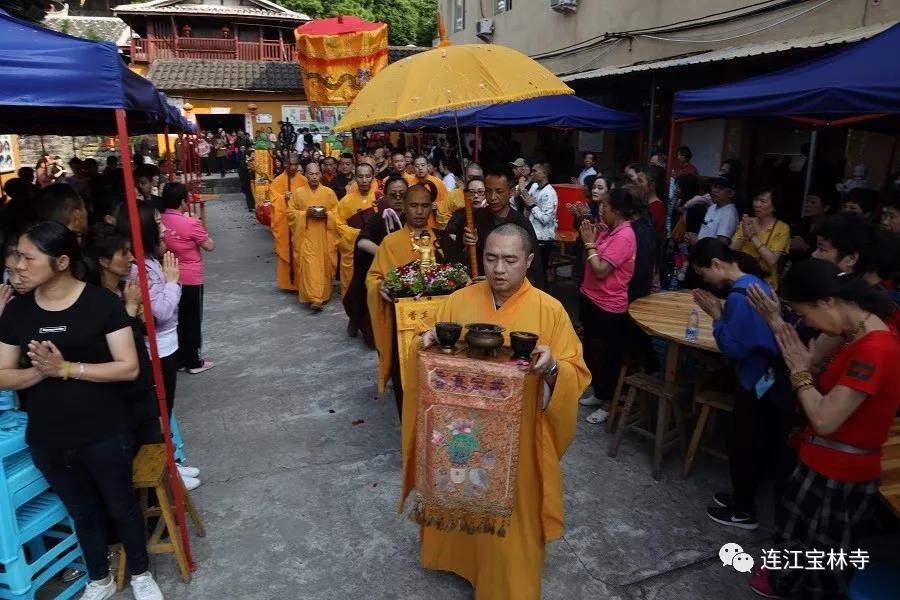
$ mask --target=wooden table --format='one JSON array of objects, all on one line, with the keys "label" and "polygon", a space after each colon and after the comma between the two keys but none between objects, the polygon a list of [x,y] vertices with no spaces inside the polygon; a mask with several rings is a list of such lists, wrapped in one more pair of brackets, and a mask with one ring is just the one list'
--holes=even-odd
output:
[{"label": "wooden table", "polygon": [[[719,350],[712,333],[712,319],[695,304],[691,292],[685,291],[654,293],[630,303],[629,314],[649,335],[661,337],[668,341],[668,348],[666,364],[666,380],[672,382],[676,381],[680,346],[686,346],[717,353]],[[693,309],[697,309],[700,315],[699,326],[699,336],[697,342],[690,342],[684,338],[689,316]]]},{"label": "wooden table", "polygon": [[896,514],[900,517],[900,416],[894,422],[890,432],[888,440],[883,448],[882,469],[880,492],[883,498]]}]

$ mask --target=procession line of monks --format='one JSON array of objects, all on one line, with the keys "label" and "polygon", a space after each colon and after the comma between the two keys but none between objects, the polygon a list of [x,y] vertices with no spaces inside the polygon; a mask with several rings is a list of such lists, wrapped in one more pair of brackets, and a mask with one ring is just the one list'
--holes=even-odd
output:
[{"label": "procession line of monks", "polygon": [[[473,585],[476,600],[539,600],[546,543],[560,537],[563,531],[563,496],[560,460],[575,435],[579,398],[591,379],[582,357],[582,348],[563,305],[528,282],[536,260],[534,232],[508,206],[511,180],[504,174],[487,175],[487,183],[495,192],[476,216],[476,232],[465,231],[470,244],[477,238],[480,271],[486,278],[452,294],[440,310],[436,320],[464,323],[487,322],[503,325],[506,331],[528,331],[538,334],[538,342],[526,382],[522,416],[515,506],[505,538],[420,527],[421,563],[425,568],[455,572]],[[392,379],[401,415],[403,462],[402,504],[413,489],[415,464],[417,353],[411,351],[404,375],[410,389],[400,390],[392,305],[382,282],[389,271],[417,259],[414,244],[425,233],[437,240],[445,239],[451,216],[464,205],[461,189],[448,193],[437,178],[417,177],[403,194],[393,192],[391,182],[381,210],[376,203],[375,168],[365,161],[355,167],[355,178],[342,199],[322,183],[318,165],[310,163],[303,174],[298,173],[299,161],[292,155],[285,171],[272,182],[273,205],[271,229],[275,240],[277,287],[297,292],[299,300],[318,311],[331,297],[334,272],[339,271],[342,295],[347,294],[354,277],[354,257],[360,257],[357,239],[366,220],[386,208],[403,212],[405,223],[392,226],[378,216],[373,223],[382,228],[370,267],[356,277],[364,281],[374,340],[379,354],[378,386],[382,391],[388,379]],[[459,260],[451,251],[457,245],[445,242],[436,245],[438,262]],[[414,344],[434,343],[434,332],[428,332]]]}]

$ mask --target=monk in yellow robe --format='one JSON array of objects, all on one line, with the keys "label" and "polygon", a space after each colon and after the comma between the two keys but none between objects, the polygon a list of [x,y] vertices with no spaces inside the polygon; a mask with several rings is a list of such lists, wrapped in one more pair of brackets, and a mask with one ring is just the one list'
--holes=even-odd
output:
[{"label": "monk in yellow robe", "polygon": [[[532,242],[528,233],[517,224],[504,224],[492,231],[485,242],[484,267],[487,279],[452,294],[439,312],[437,320],[462,323],[485,322],[504,326],[507,345],[509,331],[529,331],[539,336],[526,379],[521,423],[515,505],[504,537],[486,534],[439,530],[429,526],[421,527],[421,562],[424,568],[454,572],[467,580],[475,587],[475,600],[540,600],[546,544],[563,534],[563,494],[560,461],[576,431],[578,400],[591,378],[582,357],[582,348],[566,311],[557,300],[533,287],[525,277],[533,255]],[[403,478],[402,500],[406,499],[414,485],[417,396],[417,358],[407,364],[407,388],[402,422]],[[431,345],[437,341],[433,330],[426,333],[419,344]],[[430,437],[433,432],[420,432]]]},{"label": "monk in yellow robe", "polygon": [[[385,277],[393,268],[400,267],[421,258],[419,253],[413,248],[413,244],[431,246],[434,250],[434,261],[440,263],[446,262],[440,243],[434,244],[439,238],[435,231],[426,225],[431,212],[431,199],[429,191],[421,186],[417,185],[407,189],[404,205],[405,225],[401,229],[386,236],[378,247],[366,278],[367,302],[375,345],[379,355],[378,382],[378,392],[383,394],[388,379],[392,380],[399,413],[401,417],[403,391],[401,385],[396,340],[394,301],[385,287]],[[429,237],[425,243],[416,240],[423,240],[425,235]]]},{"label": "monk in yellow robe", "polygon": [[442,180],[435,176],[429,173],[429,163],[425,156],[417,156],[413,162],[415,181],[409,185],[419,184],[423,184],[427,181],[432,183],[435,186],[437,194],[433,204],[433,212],[432,216],[429,220],[429,226],[439,228],[435,215],[445,212],[448,192]]},{"label": "monk in yellow robe", "polygon": [[307,179],[303,174],[298,172],[300,164],[299,156],[295,153],[291,153],[284,172],[273,180],[270,186],[269,192],[272,205],[271,230],[274,239],[276,259],[276,277],[278,287],[283,290],[298,291],[298,278],[297,267],[294,263],[291,239],[292,235],[287,218],[287,204],[295,190],[307,185]]},{"label": "monk in yellow robe", "polygon": [[[294,191],[287,210],[287,217],[293,236],[295,263],[299,268],[299,303],[309,303],[311,309],[315,312],[321,311],[324,303],[330,300],[332,296],[334,274],[337,265],[336,234],[334,210],[338,202],[336,195],[331,189],[321,183],[322,173],[317,163],[311,161],[304,171],[309,184]],[[307,211],[314,207],[320,207],[326,212],[320,217]]]},{"label": "monk in yellow robe", "polygon": [[352,278],[353,272],[353,258],[355,243],[360,230],[370,216],[375,213],[376,194],[374,184],[374,167],[367,162],[360,162],[355,169],[355,185],[337,205],[334,211],[338,242],[337,248],[340,253],[340,274],[341,294],[345,294]]}]

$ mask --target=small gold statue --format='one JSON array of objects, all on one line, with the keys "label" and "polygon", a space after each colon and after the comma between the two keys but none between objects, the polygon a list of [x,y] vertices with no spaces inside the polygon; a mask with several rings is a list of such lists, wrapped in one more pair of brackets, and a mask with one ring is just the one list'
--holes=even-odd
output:
[{"label": "small gold statue", "polygon": [[431,236],[427,232],[423,232],[419,238],[413,238],[412,242],[414,250],[419,253],[419,266],[421,271],[428,271],[434,267],[434,250],[432,244]]}]

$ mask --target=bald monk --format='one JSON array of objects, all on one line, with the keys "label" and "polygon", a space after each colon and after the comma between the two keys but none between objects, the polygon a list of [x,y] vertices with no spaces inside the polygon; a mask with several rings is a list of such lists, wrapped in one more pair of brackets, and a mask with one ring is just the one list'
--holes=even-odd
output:
[{"label": "bald monk", "polygon": [[[449,222],[455,212],[465,208],[465,199],[466,187],[465,184],[451,191],[448,191],[446,201],[444,205],[439,207],[435,218],[437,229],[445,230]],[[465,172],[465,182],[469,182],[474,178],[484,178],[484,172],[481,166],[474,162],[470,162],[467,166]],[[478,207],[484,202],[485,196],[473,197],[473,206]]]},{"label": "bald monk", "polygon": [[287,218],[287,204],[295,190],[307,185],[307,179],[303,174],[298,172],[300,164],[299,156],[295,153],[291,153],[284,172],[275,178],[270,185],[269,194],[272,205],[271,229],[275,244],[277,285],[281,290],[298,291],[298,276],[297,267],[294,263],[291,239],[292,235]]},{"label": "bald monk", "polygon": [[[309,184],[294,191],[287,209],[288,222],[292,232],[295,262],[299,270],[299,303],[308,303],[314,312],[320,312],[325,302],[331,300],[333,287],[332,283],[337,264],[336,237],[334,210],[338,202],[335,192],[321,183],[322,173],[317,163],[310,162],[304,171]],[[312,207],[322,207],[326,212],[323,218],[308,212]]]},{"label": "bald monk", "polygon": [[[421,547],[420,560],[424,568],[453,572],[468,580],[475,587],[475,600],[540,600],[546,544],[563,534],[563,494],[560,462],[575,433],[579,398],[591,378],[582,357],[582,349],[566,311],[557,300],[533,287],[526,278],[526,271],[534,256],[531,236],[517,224],[504,224],[493,230],[485,241],[484,268],[487,279],[452,294],[439,312],[437,320],[461,323],[485,322],[504,326],[507,345],[509,331],[529,331],[539,336],[526,379],[521,424],[515,505],[505,537],[440,530],[425,525],[420,530]],[[402,422],[403,482],[401,502],[407,498],[414,484],[418,364],[417,353],[412,351],[406,373],[408,386]],[[436,343],[436,333],[432,330],[424,335],[421,343],[427,346]],[[422,432],[430,438],[432,432]]]},{"label": "bald monk", "polygon": [[334,211],[338,240],[338,250],[340,254],[340,272],[341,294],[345,294],[352,278],[353,272],[353,256],[356,239],[360,230],[370,216],[375,213],[376,192],[374,184],[374,167],[368,162],[360,162],[355,169],[355,184],[338,204]]},{"label": "bald monk", "polygon": [[379,355],[378,392],[383,394],[388,379],[392,380],[399,416],[402,416],[402,402],[403,394],[399,370],[399,357],[396,346],[395,314],[393,305],[395,301],[385,287],[385,277],[391,269],[406,265],[421,257],[413,248],[413,238],[420,239],[425,235],[430,236],[430,245],[435,248],[434,259],[437,263],[448,262],[452,257],[445,255],[444,248],[452,248],[453,244],[443,243],[439,233],[427,225],[432,207],[431,193],[422,185],[413,185],[406,191],[404,204],[405,226],[386,236],[378,247],[366,278],[367,300],[375,345]]},{"label": "bald monk", "polygon": [[433,205],[433,213],[429,221],[429,226],[433,228],[438,227],[437,222],[436,215],[445,210],[448,192],[442,180],[435,176],[430,174],[430,164],[427,158],[420,155],[414,159],[413,164],[415,180],[411,185],[416,183],[423,184],[427,181],[432,182],[437,190],[437,197]]}]

